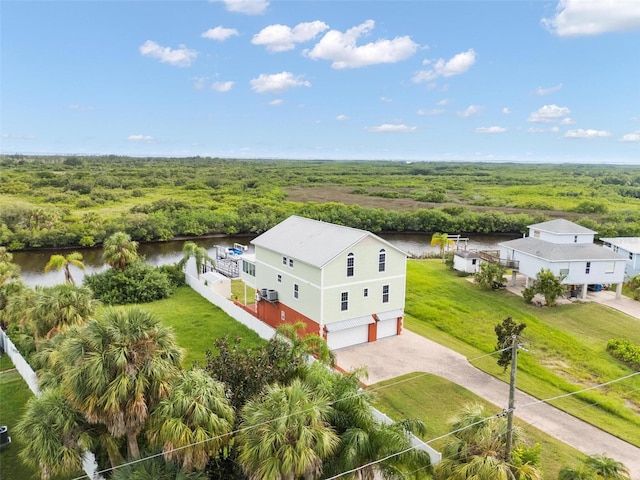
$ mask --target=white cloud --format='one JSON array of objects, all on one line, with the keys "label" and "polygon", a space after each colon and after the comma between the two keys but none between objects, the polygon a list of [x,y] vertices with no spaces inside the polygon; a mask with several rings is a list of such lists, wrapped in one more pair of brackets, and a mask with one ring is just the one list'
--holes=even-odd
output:
[{"label": "white cloud", "polygon": [[374,27],[376,23],[372,20],[368,20],[363,23],[344,32],[330,29],[312,49],[304,52],[309,58],[333,61],[331,67],[335,69],[356,68],[372,65],[395,63],[406,59],[415,54],[418,46],[409,36],[397,37],[391,40],[383,39],[358,46],[356,44],[361,35],[367,35]]},{"label": "white cloud", "polygon": [[282,99],[275,99],[271,101],[270,100],[269,105],[274,106],[278,106],[283,104],[284,102],[284,100]]},{"label": "white cloud", "polygon": [[445,109],[433,109],[427,110],[423,109],[419,109],[416,113],[421,116],[428,115],[430,116],[435,115],[439,115],[445,113]]},{"label": "white cloud", "polygon": [[536,111],[531,113],[527,121],[529,122],[544,123],[551,123],[556,122],[560,120],[570,114],[569,108],[565,107],[560,107],[554,104],[549,105],[545,105]]},{"label": "white cloud", "polygon": [[302,76],[294,76],[291,72],[284,71],[276,74],[260,74],[259,77],[252,79],[250,83],[252,90],[258,93],[279,93],[287,90],[291,88],[303,86],[308,87],[312,86],[310,82],[302,79]]},{"label": "white cloud", "polygon": [[143,56],[147,56],[158,59],[163,63],[168,63],[175,66],[184,67],[191,65],[197,56],[197,52],[193,50],[189,50],[184,45],[177,49],[172,49],[168,47],[162,47],[155,42],[148,39],[144,44],[139,47],[139,51]]},{"label": "white cloud", "polygon": [[231,81],[227,81],[225,82],[214,82],[211,86],[211,88],[219,92],[227,92],[231,90],[235,82]]},{"label": "white cloud", "polygon": [[611,133],[606,131],[601,130],[589,129],[576,129],[565,132],[564,137],[565,138],[588,139],[600,137],[607,137],[611,136]]},{"label": "white cloud", "polygon": [[507,131],[507,129],[503,127],[496,126],[492,126],[490,127],[480,127],[475,129],[475,133],[486,134],[490,134],[503,133]]},{"label": "white cloud", "polygon": [[509,107],[505,107],[502,109],[502,113],[505,114],[510,114],[511,112],[511,111]]},{"label": "white cloud", "polygon": [[402,124],[381,124],[383,125],[369,127],[365,127],[365,130],[372,132],[412,132],[417,130],[417,127],[413,126],[413,127]]},{"label": "white cloud", "polygon": [[141,142],[149,142],[154,140],[154,137],[147,135],[131,135],[126,138],[130,141]]},{"label": "white cloud", "polygon": [[562,83],[558,83],[560,84],[550,87],[539,87],[533,92],[536,94],[540,96],[548,95],[549,94],[553,93],[562,89],[563,85]]},{"label": "white cloud", "polygon": [[625,142],[640,142],[640,130],[627,134],[625,134],[620,140],[620,141]]},{"label": "white cloud", "polygon": [[[269,0],[222,0],[225,5],[227,10],[231,12],[247,14],[248,15],[256,15],[263,14],[266,10],[269,4]],[[210,0],[213,1],[221,1],[219,0]]]},{"label": "white cloud", "polygon": [[194,78],[194,88],[197,90],[201,90],[205,88],[207,79],[208,78],[200,76]]},{"label": "white cloud", "polygon": [[619,32],[640,29],[640,2],[636,0],[559,0],[554,17],[542,19],[542,24],[550,31],[559,36],[572,36],[595,35],[610,32]]},{"label": "white cloud", "polygon": [[450,102],[450,100],[446,98],[437,102],[436,105],[441,106],[445,106],[449,104]]},{"label": "white cloud", "polygon": [[349,120],[349,117],[346,115],[341,114],[336,117],[336,120],[340,121],[344,121]]},{"label": "white cloud", "polygon": [[564,117],[558,124],[565,125],[575,124],[575,121],[569,117]]},{"label": "white cloud", "polygon": [[392,101],[393,100],[387,97],[382,96],[381,98],[380,96],[380,101],[384,103],[391,103]]},{"label": "white cloud", "polygon": [[[425,70],[421,70],[414,75],[412,80],[416,83],[434,80],[439,77],[449,77],[462,74],[469,70],[476,60],[476,55],[474,49],[470,49],[465,52],[459,53],[447,61],[441,58],[436,61],[432,68]],[[428,65],[433,62],[428,61]]]},{"label": "white cloud", "polygon": [[472,116],[476,115],[480,113],[482,109],[482,107],[478,105],[471,105],[468,107],[463,111],[461,111],[457,112],[458,115],[464,118],[468,118]]},{"label": "white cloud", "polygon": [[1,136],[0,134],[0,138],[8,139],[21,140],[33,140],[37,138],[33,135],[15,134],[2,134]]},{"label": "white cloud", "polygon": [[555,126],[548,128],[531,127],[528,129],[528,133],[555,133],[559,132],[559,127]]},{"label": "white cloud", "polygon": [[313,39],[320,33],[328,29],[328,25],[321,21],[307,22],[301,23],[292,28],[288,26],[279,24],[270,25],[262,29],[259,33],[254,35],[251,43],[255,45],[264,45],[271,52],[281,52],[291,50],[295,48],[295,44],[305,42]]},{"label": "white cloud", "polygon": [[226,28],[222,26],[217,26],[216,28],[210,29],[205,32],[201,34],[201,37],[206,38],[213,40],[219,41],[223,41],[233,36],[238,36],[239,32],[235,29],[231,28]]}]

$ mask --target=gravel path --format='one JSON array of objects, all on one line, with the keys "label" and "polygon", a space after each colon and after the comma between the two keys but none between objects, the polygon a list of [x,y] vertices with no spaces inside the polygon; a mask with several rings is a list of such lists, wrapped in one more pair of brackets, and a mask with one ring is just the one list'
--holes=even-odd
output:
[{"label": "gravel path", "polygon": [[[464,387],[501,408],[507,408],[509,385],[483,372],[470,364],[464,356],[405,329],[401,335],[336,351],[338,365],[346,370],[365,365],[369,371],[368,385],[414,372],[426,372],[440,376]],[[516,397],[516,405],[515,416],[586,454],[604,454],[624,463],[631,470],[633,480],[640,480],[640,449],[572,416],[544,403],[539,403],[534,397],[518,391]]]}]

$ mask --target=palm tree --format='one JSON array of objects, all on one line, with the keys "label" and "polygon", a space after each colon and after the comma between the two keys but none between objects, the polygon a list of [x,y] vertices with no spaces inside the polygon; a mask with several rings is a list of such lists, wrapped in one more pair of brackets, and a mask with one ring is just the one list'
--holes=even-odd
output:
[{"label": "palm tree", "polygon": [[585,465],[593,471],[601,478],[605,480],[623,480],[630,479],[630,474],[628,468],[622,463],[604,455],[589,455],[584,460]]},{"label": "palm tree", "polygon": [[326,421],[330,411],[328,398],[321,394],[314,394],[310,386],[305,384],[299,379],[295,379],[290,386],[273,385],[268,387],[264,395],[248,402],[242,410],[242,418],[241,431],[238,435],[237,442],[239,448],[238,461],[251,480],[292,480],[301,476],[308,478],[316,478],[321,474],[323,460],[335,452],[339,442],[338,436]]},{"label": "palm tree", "polygon": [[65,256],[61,255],[52,255],[49,261],[44,268],[45,274],[51,270],[55,270],[57,271],[63,269],[65,276],[65,282],[68,284],[76,284],[70,272],[70,266],[72,265],[84,271],[86,267],[82,261],[83,257],[81,253],[77,252],[73,252]]},{"label": "palm tree", "polygon": [[[530,463],[523,465],[512,465],[506,457],[505,440],[507,429],[507,422],[505,417],[498,417],[488,414],[482,405],[467,405],[462,411],[450,424],[451,433],[442,451],[444,460],[436,466],[436,479],[463,480],[470,478],[477,480],[536,480],[542,477],[536,465]],[[514,428],[512,435],[514,447],[523,446],[520,429]]]},{"label": "palm tree", "polygon": [[575,468],[566,466],[561,469],[558,474],[558,480],[599,480],[599,477],[588,467],[582,462],[578,467]]},{"label": "palm tree", "polygon": [[156,457],[147,459],[143,462],[127,465],[117,469],[113,473],[110,480],[205,480],[209,477],[203,472],[186,472],[176,465],[170,462],[166,462],[160,458]]},{"label": "palm tree", "polygon": [[204,267],[207,262],[215,266],[215,260],[210,256],[205,248],[199,246],[194,242],[188,241],[184,243],[182,251],[183,253],[183,257],[178,264],[182,269],[191,257],[194,257],[196,266],[196,271],[199,279]]},{"label": "palm tree", "polygon": [[159,320],[149,312],[136,307],[127,308],[106,308],[98,319],[89,321],[80,331],[78,336],[71,337],[64,345],[64,354],[68,361],[69,367],[63,378],[62,384],[69,399],[85,416],[90,423],[103,423],[114,437],[126,436],[129,458],[139,458],[140,453],[137,438],[150,412],[158,402],[169,395],[173,383],[178,376],[182,353],[176,343],[172,330],[162,326]]},{"label": "palm tree", "polygon": [[209,458],[228,441],[228,436],[233,429],[234,421],[234,411],[226,397],[224,384],[215,380],[202,369],[195,368],[184,373],[180,380],[174,387],[170,395],[162,400],[151,414],[148,435],[152,444],[161,444],[167,461],[179,460],[184,471],[204,470]]},{"label": "palm tree", "polygon": [[449,247],[453,246],[455,244],[453,240],[449,239],[446,233],[437,232],[432,235],[431,242],[431,246],[438,246],[443,263],[445,259],[445,250]]},{"label": "palm tree", "polygon": [[44,391],[41,396],[32,398],[28,402],[24,414],[16,426],[16,432],[24,441],[20,455],[24,462],[40,470],[42,480],[49,480],[52,475],[59,475],[69,474],[80,469],[82,465],[83,446],[89,446],[90,438],[86,435],[84,421],[80,412],[76,409],[64,398],[59,389],[50,389]]},{"label": "palm tree", "polygon": [[73,325],[81,325],[94,315],[99,302],[93,298],[93,292],[88,287],[77,287],[71,284],[61,284],[53,287],[36,288],[35,295],[35,305],[32,311],[32,318],[35,328],[36,334],[41,337],[51,337]]},{"label": "palm tree", "polygon": [[105,262],[115,269],[120,270],[124,270],[139,258],[137,253],[138,243],[132,240],[130,236],[123,232],[116,232],[105,241],[103,247],[103,258]]},{"label": "palm tree", "polygon": [[331,366],[335,366],[335,355],[329,348],[323,338],[316,334],[301,335],[299,331],[304,330],[305,326],[304,322],[297,322],[293,324],[283,323],[276,329],[276,333],[281,337],[286,338],[290,346],[290,354],[289,361],[290,365],[295,365],[301,368],[308,366],[307,356],[310,355],[314,357],[324,364]]}]

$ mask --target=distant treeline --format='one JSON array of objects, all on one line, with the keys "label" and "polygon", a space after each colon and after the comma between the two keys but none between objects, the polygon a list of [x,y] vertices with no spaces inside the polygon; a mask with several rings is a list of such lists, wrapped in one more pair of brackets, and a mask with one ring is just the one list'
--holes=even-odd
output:
[{"label": "distant treeline", "polygon": [[[640,167],[550,166],[443,163],[407,164],[396,162],[320,162],[210,159],[135,159],[123,157],[38,157],[4,156],[0,158],[2,173],[0,185],[0,244],[15,250],[28,248],[90,246],[100,244],[115,231],[126,231],[137,241],[165,241],[180,236],[194,237],[212,234],[259,234],[293,214],[376,232],[439,232],[477,234],[523,233],[529,224],[569,214],[572,220],[597,231],[600,236],[640,236]],[[332,202],[289,201],[287,191],[291,187],[336,192]],[[383,208],[369,207],[371,201],[385,202]],[[364,206],[354,204],[353,198],[359,198]]]}]

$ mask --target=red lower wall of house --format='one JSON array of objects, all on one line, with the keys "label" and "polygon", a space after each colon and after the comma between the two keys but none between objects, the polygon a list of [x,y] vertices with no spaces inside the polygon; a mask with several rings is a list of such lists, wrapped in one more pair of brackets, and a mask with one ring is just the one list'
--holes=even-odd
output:
[{"label": "red lower wall of house", "polygon": [[257,317],[272,327],[276,328],[284,323],[294,324],[300,322],[304,323],[305,327],[303,331],[298,333],[306,335],[313,334],[323,336],[324,332],[321,332],[319,324],[291,308],[279,302],[270,302],[263,300],[257,303]]},{"label": "red lower wall of house", "polygon": [[368,329],[368,342],[373,342],[377,340],[377,321],[372,322],[374,323],[369,324]]},{"label": "red lower wall of house", "polygon": [[403,317],[399,317],[397,320],[397,335],[399,335],[402,333],[403,325]]}]

